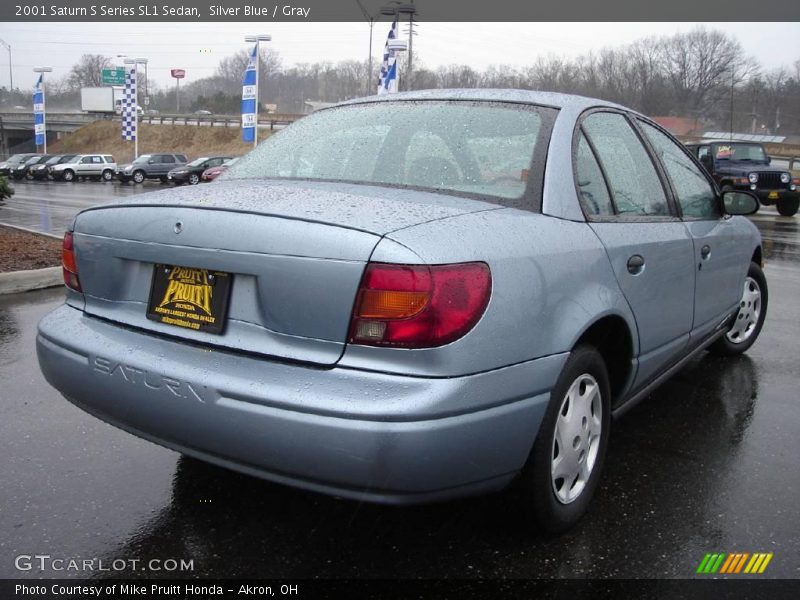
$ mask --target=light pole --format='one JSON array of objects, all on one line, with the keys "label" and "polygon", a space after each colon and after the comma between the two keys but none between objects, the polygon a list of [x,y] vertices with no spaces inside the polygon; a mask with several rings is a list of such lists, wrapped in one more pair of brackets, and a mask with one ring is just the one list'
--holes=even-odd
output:
[{"label": "light pole", "polygon": [[13,91],[13,81],[12,58],[12,54],[11,47],[8,43],[3,40],[0,40],[0,45],[2,45],[8,52],[9,79],[10,81],[9,87],[9,91]]},{"label": "light pole", "polygon": [[[41,129],[43,136],[42,140],[43,142],[43,154],[47,154],[46,121],[46,109],[45,92],[44,73],[52,72],[52,67],[41,66],[43,67],[34,67],[33,70],[36,73],[40,73],[41,79],[41,97],[42,105],[41,110],[42,120],[41,124],[35,123],[34,127],[35,129],[35,135],[37,125],[41,125]],[[36,107],[34,107],[34,112],[36,114]],[[34,122],[36,119],[34,115]]]},{"label": "light pole", "polygon": [[271,35],[267,34],[258,34],[245,36],[245,42],[256,43],[255,69],[255,115],[254,138],[253,142],[254,148],[257,146],[258,132],[259,97],[259,78],[260,56],[260,42],[271,42]]},{"label": "light pole", "polygon": [[132,65],[136,75],[135,79],[134,92],[133,110],[134,114],[134,129],[135,133],[134,138],[134,159],[138,158],[138,147],[139,133],[138,126],[139,122],[138,115],[138,111],[139,107],[138,102],[138,65],[141,64],[147,65],[148,60],[145,58],[132,58],[134,59],[124,58],[124,64],[128,65]]}]

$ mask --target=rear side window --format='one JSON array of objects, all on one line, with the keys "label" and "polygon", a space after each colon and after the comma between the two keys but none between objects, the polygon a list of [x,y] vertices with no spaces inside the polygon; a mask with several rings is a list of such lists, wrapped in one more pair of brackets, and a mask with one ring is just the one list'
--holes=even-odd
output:
[{"label": "rear side window", "polygon": [[589,115],[583,122],[582,127],[597,153],[597,158],[607,177],[617,214],[621,216],[670,216],[670,211],[665,192],[654,165],[641,141],[625,117],[616,113],[597,112]]},{"label": "rear side window", "polygon": [[105,155],[104,157],[106,162],[109,163],[114,163],[115,161],[113,156],[109,155]]},{"label": "rear side window", "polygon": [[178,154],[174,156],[176,158],[178,162],[183,162],[183,163],[187,162],[187,159],[185,155],[181,154]]},{"label": "rear side window", "polygon": [[581,134],[578,142],[575,163],[576,177],[580,200],[586,214],[594,216],[606,216],[614,214],[614,210],[603,175],[595,156],[585,136]]},{"label": "rear side window", "polygon": [[650,141],[666,170],[684,217],[695,218],[711,218],[715,219],[721,216],[714,189],[702,172],[678,145],[655,127],[640,121],[643,130]]},{"label": "rear side window", "polygon": [[162,163],[166,163],[173,164],[176,162],[174,157],[171,155],[161,155],[160,158],[160,162]]}]

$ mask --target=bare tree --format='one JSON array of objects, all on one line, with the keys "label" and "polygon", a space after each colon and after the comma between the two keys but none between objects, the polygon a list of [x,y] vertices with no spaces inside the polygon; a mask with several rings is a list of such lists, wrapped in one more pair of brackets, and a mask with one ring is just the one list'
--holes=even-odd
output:
[{"label": "bare tree", "polygon": [[103,68],[107,68],[111,66],[111,59],[105,56],[96,54],[83,54],[78,63],[73,66],[67,77],[67,85],[72,91],[85,87],[97,87],[102,85],[102,77],[101,72]]}]

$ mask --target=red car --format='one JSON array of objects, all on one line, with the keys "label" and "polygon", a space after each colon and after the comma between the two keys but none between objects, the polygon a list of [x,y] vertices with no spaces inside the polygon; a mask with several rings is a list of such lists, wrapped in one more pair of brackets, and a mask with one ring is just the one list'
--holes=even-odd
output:
[{"label": "red car", "polygon": [[201,181],[205,182],[209,182],[213,181],[216,177],[223,173],[227,168],[235,163],[239,158],[233,158],[220,165],[208,168],[204,171],[201,176]]}]

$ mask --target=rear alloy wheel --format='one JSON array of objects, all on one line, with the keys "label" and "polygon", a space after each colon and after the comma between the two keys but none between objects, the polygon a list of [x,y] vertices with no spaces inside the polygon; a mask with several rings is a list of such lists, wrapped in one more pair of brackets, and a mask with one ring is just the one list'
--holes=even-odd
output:
[{"label": "rear alloy wheel", "polygon": [[200,180],[199,176],[195,173],[191,173],[188,179],[188,183],[191,185],[196,185],[198,184]]},{"label": "rear alloy wheel", "polygon": [[529,458],[522,474],[522,482],[526,515],[541,529],[551,532],[562,532],[573,526],[586,511],[599,481],[604,463],[610,429],[610,389],[607,371],[603,358],[593,346],[582,345],[573,350],[551,394],[551,399]]},{"label": "rear alloy wheel", "polygon": [[800,197],[782,199],[777,202],[777,209],[778,213],[782,216],[790,217],[795,215],[797,213],[800,206]]},{"label": "rear alloy wheel", "polygon": [[135,171],[133,174],[132,178],[133,180],[136,184],[140,184],[144,182],[145,178],[145,176],[144,172],[140,171]]},{"label": "rear alloy wheel", "polygon": [[726,356],[741,354],[750,348],[756,340],[762,328],[766,316],[768,300],[768,292],[766,280],[761,269],[757,263],[751,263],[744,283],[743,292],[737,313],[728,331],[711,346],[709,347],[709,351],[715,354]]},{"label": "rear alloy wheel", "polygon": [[104,170],[102,174],[102,180],[106,182],[108,182],[112,181],[114,174],[111,170]]},{"label": "rear alloy wheel", "polygon": [[63,172],[63,177],[62,177],[64,181],[71,182],[75,179],[75,174],[72,170],[68,169]]}]

